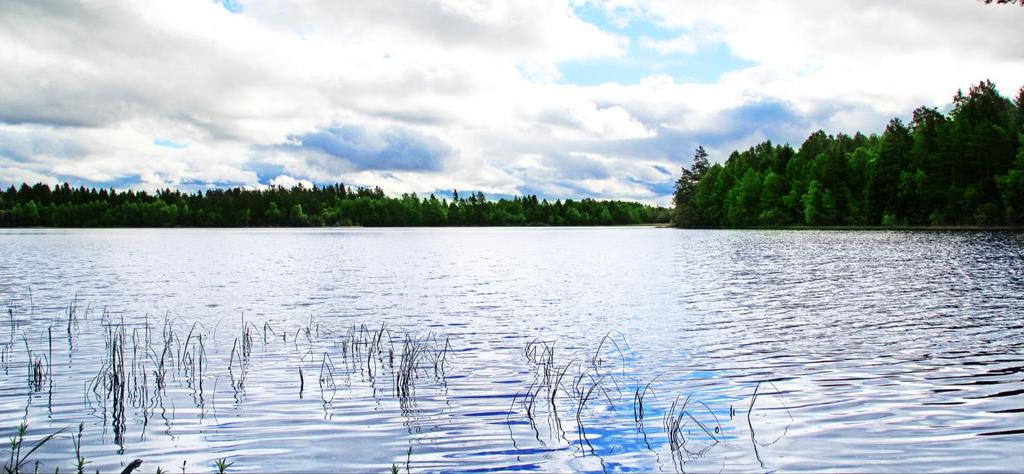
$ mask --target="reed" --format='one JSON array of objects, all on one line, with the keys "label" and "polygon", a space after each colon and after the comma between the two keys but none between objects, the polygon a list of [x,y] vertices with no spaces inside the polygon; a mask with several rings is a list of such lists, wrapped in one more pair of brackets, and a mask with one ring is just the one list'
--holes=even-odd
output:
[{"label": "reed", "polygon": [[399,366],[395,375],[395,382],[394,386],[396,394],[400,399],[412,396],[412,389],[420,357],[422,357],[423,351],[423,344],[415,340],[410,336],[406,336],[402,349]]},{"label": "reed", "polygon": [[245,384],[247,375],[248,359],[244,356],[243,351],[239,343],[239,339],[237,337],[233,343],[228,366],[228,371],[230,376],[233,389],[237,395],[244,392]]},{"label": "reed", "polygon": [[334,379],[335,369],[333,361],[328,353],[324,351],[320,369],[319,384],[321,393],[321,397],[324,403],[328,404],[334,400],[337,392],[337,387]]},{"label": "reed", "polygon": [[[533,339],[524,346],[523,355],[533,375],[528,381],[525,389],[513,395],[506,418],[512,440],[516,444],[512,421],[513,415],[520,415],[528,421],[535,437],[544,444],[539,422],[547,412],[551,435],[561,434],[566,439],[560,423],[560,410],[568,405],[567,413],[571,413],[575,422],[576,446],[584,456],[592,454],[601,459],[602,454],[589,437],[589,419],[598,403],[611,412],[624,403],[624,391],[631,394],[632,421],[647,448],[657,455],[655,448],[650,443],[645,425],[649,411],[650,399],[656,395],[655,385],[661,376],[657,375],[644,382],[636,378],[627,382],[628,369],[625,355],[629,347],[621,333],[608,333],[598,341],[595,349],[584,358],[558,361],[555,342]],[[676,397],[664,413],[663,422],[666,444],[676,468],[682,470],[684,464],[694,459],[705,457],[713,447],[724,441],[721,422],[708,405],[689,396]],[[570,376],[573,366],[577,370]]]},{"label": "reed", "polygon": [[[664,425],[673,462],[679,471],[684,471],[683,466],[692,460],[704,457],[710,450],[723,441],[721,424],[714,412],[705,404],[700,401],[692,402],[705,415],[709,422],[713,419],[714,425],[710,425],[694,415],[691,405],[692,395],[688,395],[680,405],[678,396],[673,402],[664,416]],[[692,423],[697,429],[686,428]]]},{"label": "reed", "polygon": [[653,393],[651,386],[658,377],[656,376],[642,386],[638,381],[635,387],[633,398],[633,415],[638,431],[642,431],[645,417],[645,398],[648,393]]},{"label": "reed", "polygon": [[[240,404],[260,358],[257,346],[260,341],[265,355],[278,342],[294,348],[300,357],[298,390],[302,398],[307,376],[319,361],[318,386],[326,410],[339,394],[339,385],[352,384],[353,375],[369,382],[375,397],[390,393],[413,425],[417,387],[443,387],[454,360],[451,339],[430,332],[425,335],[412,333],[399,334],[386,324],[375,326],[353,325],[346,331],[336,332],[312,316],[296,327],[278,327],[269,321],[257,323],[243,316],[239,329],[229,336],[217,336],[216,324],[211,332],[200,321],[185,323],[167,313],[160,321],[147,315],[133,323],[125,323],[125,317],[103,309],[98,318],[89,319],[77,295],[67,306],[57,312],[43,331],[32,334],[14,330],[23,326],[17,305],[8,304],[8,318],[11,342],[0,340],[0,363],[20,370],[25,366],[29,394],[42,390],[53,378],[53,355],[67,349],[69,367],[81,337],[89,327],[99,326],[103,345],[83,386],[83,403],[96,416],[98,425],[113,433],[113,442],[123,451],[127,447],[129,429],[144,437],[151,417],[163,417],[169,434],[175,413],[174,401],[181,395],[192,395],[201,421],[209,405],[216,415],[216,380],[225,374],[230,381]],[[85,459],[85,424],[80,422],[77,433],[71,435],[70,463],[74,472],[84,473],[91,463]],[[33,462],[26,455],[37,454],[42,444],[29,449],[24,434],[16,441],[11,472],[21,472]],[[531,403],[538,406],[550,398],[549,392],[539,391]],[[211,377],[214,383],[212,398],[204,394]],[[224,458],[223,470],[233,465]],[[569,368],[559,367],[562,377]],[[289,342],[286,335],[290,333],[296,336]],[[552,384],[557,374],[551,370]],[[59,339],[53,339],[55,327]],[[406,458],[406,470],[412,461]]]},{"label": "reed", "polygon": [[228,462],[227,458],[220,458],[215,461],[215,467],[217,470],[218,474],[224,474],[229,468],[235,464],[235,461]]},{"label": "reed", "polygon": [[82,453],[81,446],[84,429],[84,424],[79,422],[77,434],[72,436],[72,439],[75,456],[75,468],[77,474],[84,474],[85,465],[88,463]]},{"label": "reed", "polygon": [[38,440],[29,448],[23,454],[22,452],[28,432],[28,424],[23,422],[19,426],[15,434],[10,440],[10,451],[9,458],[3,467],[5,474],[17,474],[23,472],[24,467],[27,465],[33,453],[34,453],[65,430],[63,429],[54,432]]},{"label": "reed", "polygon": [[77,328],[78,322],[78,294],[76,293],[74,298],[69,304],[66,310],[66,328],[69,344],[69,350],[72,346],[73,338],[73,328]]},{"label": "reed", "polygon": [[28,362],[26,367],[27,369],[27,384],[30,392],[38,392],[42,390],[44,383],[49,376],[49,368],[51,367],[48,356],[42,354],[34,354],[31,348],[27,337],[23,334],[22,338]]},{"label": "reed", "polygon": [[[600,387],[606,376],[602,375],[595,377],[591,374],[584,372],[579,375],[574,383],[574,389],[577,395],[577,405],[575,415],[577,426],[577,432],[580,440],[588,446],[593,453],[593,446],[587,437],[585,425],[583,419],[583,412],[588,402],[592,397],[595,391]],[[589,384],[586,382],[589,378]]]}]

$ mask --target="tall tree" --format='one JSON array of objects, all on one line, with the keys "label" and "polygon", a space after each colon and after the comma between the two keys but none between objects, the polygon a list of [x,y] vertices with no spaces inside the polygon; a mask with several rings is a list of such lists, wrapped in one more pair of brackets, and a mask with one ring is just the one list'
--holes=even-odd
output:
[{"label": "tall tree", "polygon": [[696,208],[692,202],[696,186],[706,174],[710,167],[708,154],[702,146],[697,146],[690,169],[682,168],[682,175],[676,182],[674,197],[675,212],[673,218],[677,225],[693,225],[699,222],[699,216],[696,212]]},{"label": "tall tree", "polygon": [[869,167],[866,193],[868,212],[868,222],[874,224],[880,224],[886,214],[893,214],[897,209],[897,189],[901,170],[908,162],[912,145],[912,141],[909,131],[899,118],[891,120],[881,138],[880,145],[876,159]]}]

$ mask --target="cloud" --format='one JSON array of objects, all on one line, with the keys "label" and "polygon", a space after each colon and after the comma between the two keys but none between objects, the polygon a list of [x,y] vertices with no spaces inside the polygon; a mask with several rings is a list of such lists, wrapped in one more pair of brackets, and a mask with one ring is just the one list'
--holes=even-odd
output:
[{"label": "cloud", "polygon": [[542,162],[544,166],[554,171],[558,177],[564,180],[605,179],[610,177],[611,173],[605,161],[597,156],[575,153],[561,156],[549,156],[544,158]]},{"label": "cloud", "polygon": [[279,175],[270,181],[269,185],[290,189],[300,185],[308,189],[313,187],[313,183],[307,180],[296,179],[287,175]]},{"label": "cloud", "polygon": [[203,183],[229,185],[253,183],[257,181],[256,174],[244,167],[249,158],[247,148],[238,144],[219,144],[215,146],[195,144],[185,148],[173,148],[154,146],[151,130],[140,131],[129,128],[66,128],[37,125],[0,125],[0,157],[18,163],[18,167],[36,175],[49,176],[61,180],[92,185],[154,189],[168,187],[188,187]]},{"label": "cloud", "polygon": [[21,167],[16,163],[0,158],[0,183],[5,183],[4,188],[15,185],[15,183],[25,183],[29,184],[42,183],[53,185],[61,181],[54,176],[42,174],[32,170]]},{"label": "cloud", "polygon": [[286,179],[381,186],[389,192],[427,192],[437,189],[477,189],[492,194],[542,193],[547,197],[617,197],[668,203],[675,172],[690,161],[695,146],[702,143],[718,159],[762,139],[799,144],[812,130],[878,132],[890,116],[905,115],[919,105],[945,106],[954,91],[990,77],[1009,95],[1024,79],[1024,36],[1018,33],[1024,9],[988,6],[968,0],[952,2],[867,0],[845,5],[819,2],[623,0],[409,0],[392,2],[248,0],[153,0],[145,2],[73,0],[67,1],[5,2],[0,14],[0,140],[0,185],[50,179],[128,187],[203,187],[228,183],[255,187]]},{"label": "cloud", "polygon": [[612,140],[651,137],[656,133],[639,121],[620,105],[612,105],[601,107],[594,102],[586,101],[577,103],[548,107],[538,113],[537,118],[544,123],[556,126],[551,131],[556,139],[576,139],[594,137],[606,140]]},{"label": "cloud", "polygon": [[666,162],[644,162],[627,158],[585,153],[571,153],[563,155],[546,156],[540,155],[524,155],[508,165],[507,172],[523,181],[523,192],[533,193],[552,198],[624,198],[647,202],[660,202],[661,196],[670,194],[672,184],[675,179],[668,170],[670,164]]},{"label": "cloud", "polygon": [[511,59],[515,62],[542,62],[569,59],[608,57],[621,54],[624,40],[578,18],[566,1],[511,0],[507,1],[451,0],[379,2],[342,0],[296,3],[281,1],[251,2],[246,11],[259,20],[290,31],[298,30],[310,37],[359,42],[365,46],[378,45],[397,52],[410,44],[422,49],[438,48],[450,54],[467,52]]},{"label": "cloud", "polygon": [[353,126],[336,126],[305,134],[289,137],[289,143],[281,148],[290,151],[309,151],[338,160],[351,169],[359,171],[371,170],[392,171],[440,171],[443,167],[444,162],[453,152],[452,148],[436,137],[417,133],[405,128],[392,127],[376,130]]}]

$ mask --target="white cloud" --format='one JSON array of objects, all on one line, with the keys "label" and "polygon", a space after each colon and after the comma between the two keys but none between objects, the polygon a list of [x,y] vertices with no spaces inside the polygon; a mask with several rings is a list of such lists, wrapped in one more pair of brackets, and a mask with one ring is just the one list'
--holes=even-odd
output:
[{"label": "white cloud", "polygon": [[296,179],[287,175],[279,175],[271,180],[270,185],[290,189],[296,186],[301,186],[307,188],[312,188],[313,183],[308,180]]},{"label": "white cloud", "polygon": [[14,185],[14,183],[43,183],[51,185],[57,184],[61,181],[53,176],[41,174],[35,171],[21,167],[16,163],[6,159],[0,158],[0,183],[4,183],[8,185]]},{"label": "white cloud", "polygon": [[[510,194],[527,191],[668,201],[664,168],[674,173],[700,141],[720,155],[756,140],[799,141],[817,126],[830,131],[879,130],[891,115],[905,115],[916,106],[946,104],[955,90],[990,77],[1008,94],[1024,82],[1024,38],[1018,32],[1024,9],[987,6],[968,0],[954,2],[869,0],[854,3],[627,0],[574,2],[542,0],[410,0],[394,2],[246,0],[237,15],[208,0],[153,0],[145,2],[81,1],[6,2],[0,12],[0,133],[0,183],[65,179],[144,187],[267,184],[274,179],[378,185],[393,193],[458,188]],[[713,83],[689,83],[662,73],[637,82],[586,87],[566,83],[560,68],[566,61],[613,62],[629,54],[631,45],[670,55],[691,55],[718,41],[755,66],[727,73]],[[288,149],[297,137],[314,137],[332,130],[401,130],[375,153],[358,153],[343,132],[318,150]],[[394,161],[431,142],[445,159],[400,167]],[[582,3],[609,12],[607,31],[582,20],[572,9]],[[676,33],[668,40],[644,32],[628,37],[621,28],[639,19]],[[162,136],[190,146],[178,149],[153,145]]]}]

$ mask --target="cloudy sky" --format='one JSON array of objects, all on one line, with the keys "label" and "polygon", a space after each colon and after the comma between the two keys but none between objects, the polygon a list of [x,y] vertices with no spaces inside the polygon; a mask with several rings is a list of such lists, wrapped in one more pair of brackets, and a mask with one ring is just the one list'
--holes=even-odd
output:
[{"label": "cloudy sky", "polygon": [[797,145],[813,130],[878,132],[892,116],[906,117],[919,104],[947,108],[954,91],[990,77],[1007,97],[1024,84],[1024,7],[984,5],[977,0],[861,0],[854,2],[792,1],[576,0],[407,0],[403,1],[285,0],[0,0],[0,184],[54,182],[140,189],[288,185],[298,182],[380,185],[389,193],[480,190],[491,195],[534,193],[547,197],[625,198],[666,204],[679,167],[688,163],[697,144],[704,144],[715,160],[765,139]]}]

